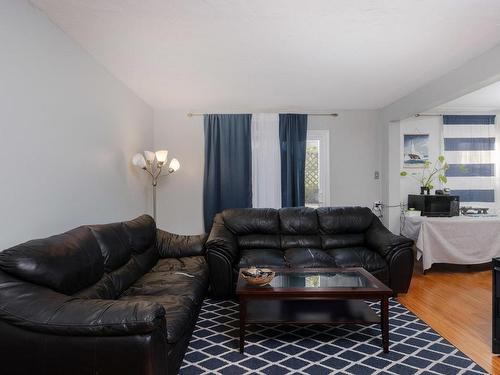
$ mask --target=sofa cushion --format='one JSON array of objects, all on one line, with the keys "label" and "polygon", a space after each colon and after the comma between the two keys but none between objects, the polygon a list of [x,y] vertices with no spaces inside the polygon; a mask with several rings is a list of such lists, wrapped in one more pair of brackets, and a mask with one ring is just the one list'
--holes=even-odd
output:
[{"label": "sofa cushion", "polygon": [[116,299],[118,295],[115,285],[112,278],[106,272],[102,278],[92,285],[73,294],[71,294],[75,297],[87,299]]},{"label": "sofa cushion", "polygon": [[[146,215],[143,215],[131,221],[120,223],[88,226],[98,243],[104,258],[106,274],[95,284],[75,294],[75,296],[86,298],[116,299],[137,280],[146,273],[157,263],[159,256],[154,239],[151,235],[152,231],[156,232],[153,219]],[[135,247],[139,251],[131,251]]]},{"label": "sofa cushion", "polygon": [[320,236],[316,235],[281,235],[281,249],[296,248],[322,248],[322,241]]},{"label": "sofa cushion", "polygon": [[288,266],[292,268],[303,268],[336,267],[337,265],[333,257],[326,252],[320,249],[308,248],[294,248],[285,250],[285,260]]},{"label": "sofa cushion", "polygon": [[280,236],[277,234],[249,234],[247,235],[238,236],[237,241],[239,249],[246,249],[267,248],[280,249]]},{"label": "sofa cushion", "polygon": [[88,227],[79,227],[68,232],[43,239],[32,240],[20,245],[15,246],[0,253],[0,269],[19,278],[35,284],[46,286],[58,292],[70,295],[95,283],[104,275],[104,260],[99,245]]},{"label": "sofa cushion", "polygon": [[191,272],[187,269],[165,270],[165,267],[156,267],[136,281],[123,293],[122,297],[129,296],[146,296],[145,298],[149,300],[149,296],[154,296],[175,295],[187,297],[192,300],[196,306],[202,303],[208,284],[208,266],[205,262],[204,266],[200,265],[197,272]]},{"label": "sofa cushion", "polygon": [[324,235],[321,236],[322,244],[322,248],[324,249],[343,248],[348,247],[363,246],[365,242],[365,237],[364,233],[348,234]]},{"label": "sofa cushion", "polygon": [[124,292],[135,282],[152,268],[158,259],[158,253],[154,247],[151,248],[140,254],[134,254],[126,264],[104,275],[98,282],[91,286],[73,295],[83,298],[114,299],[118,298]]},{"label": "sofa cushion", "polygon": [[190,328],[195,313],[201,305],[206,294],[209,275],[208,266],[203,256],[195,256],[191,257],[161,259],[151,270],[136,281],[121,295],[120,300],[147,301],[160,303],[166,309],[167,333],[167,342],[173,344],[183,337]]},{"label": "sofa cushion", "polygon": [[128,238],[128,244],[130,249],[135,253],[141,253],[154,246],[156,238],[156,226],[155,222],[152,217],[147,215],[143,215],[135,219],[129,221],[123,222],[124,229],[127,234]]},{"label": "sofa cushion", "polygon": [[168,271],[180,271],[190,273],[204,273],[208,272],[208,268],[207,263],[204,257],[200,256],[190,256],[192,257],[172,258],[168,258],[160,259],[154,267],[152,268],[151,272]]},{"label": "sofa cushion", "polygon": [[322,207],[317,209],[317,214],[321,231],[326,234],[360,233],[365,232],[371,224],[374,216],[370,209],[365,207]]},{"label": "sofa cushion", "polygon": [[112,271],[122,266],[128,262],[131,256],[131,250],[129,247],[128,236],[125,231],[122,223],[112,223],[114,224],[96,225],[89,226],[98,243],[104,258],[105,271],[108,272]]},{"label": "sofa cushion", "polygon": [[271,249],[253,249],[249,250],[241,250],[241,257],[238,264],[238,268],[247,268],[252,266],[261,267],[285,267],[286,265],[283,255],[283,253],[281,250]]},{"label": "sofa cushion", "polygon": [[237,235],[254,234],[275,234],[279,233],[279,219],[277,210],[268,208],[241,208],[237,209],[228,209],[223,211],[222,216],[224,220],[224,225],[233,233]]},{"label": "sofa cushion", "polygon": [[115,291],[115,299],[123,293],[135,282],[142,276],[148,272],[155,265],[158,260],[158,253],[155,247],[151,247],[141,254],[133,254],[129,261],[123,266],[107,274],[111,280]]},{"label": "sofa cushion", "polygon": [[117,298],[124,292],[137,280],[141,277],[144,273],[139,265],[136,261],[133,256],[125,265],[105,275],[110,279],[114,292],[114,297],[112,298]]},{"label": "sofa cushion", "polygon": [[387,268],[387,263],[378,253],[365,247],[352,247],[350,248],[340,248],[328,250],[326,251],[335,261],[339,267],[362,267],[371,272],[373,271]]},{"label": "sofa cushion", "polygon": [[158,249],[154,246],[152,246],[145,251],[139,254],[133,254],[132,257],[138,265],[138,266],[143,275],[144,274],[150,271],[157,263],[159,259]]},{"label": "sofa cushion", "polygon": [[281,233],[284,234],[297,234],[301,235],[308,234],[317,234],[319,230],[317,214],[315,209],[306,207],[291,207],[287,208],[283,208],[279,210],[280,225]]}]

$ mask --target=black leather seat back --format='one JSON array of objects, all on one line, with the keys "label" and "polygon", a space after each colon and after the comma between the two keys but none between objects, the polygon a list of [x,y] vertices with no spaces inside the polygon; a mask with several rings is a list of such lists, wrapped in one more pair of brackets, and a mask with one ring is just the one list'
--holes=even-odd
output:
[{"label": "black leather seat back", "polygon": [[365,242],[365,232],[371,224],[374,216],[370,209],[363,207],[326,207],[317,209],[317,213],[320,227],[322,243],[322,249],[346,248],[360,246],[364,246]]},{"label": "black leather seat back", "polygon": [[61,293],[70,295],[95,283],[104,276],[104,258],[98,243],[88,227],[79,227],[68,232],[43,239],[32,240],[22,244],[15,246],[0,253],[0,269],[16,277],[29,282],[47,287]]},{"label": "black leather seat back", "polygon": [[153,218],[148,215],[143,215],[135,219],[129,221],[123,222],[124,229],[128,236],[129,247],[133,253],[140,254],[145,252],[154,246],[156,237],[156,224]]},{"label": "black leather seat back", "polygon": [[251,234],[247,235],[238,236],[237,239],[238,247],[243,250],[250,249],[280,249],[280,234]]},{"label": "black leather seat back", "polygon": [[284,235],[305,235],[318,234],[318,219],[315,209],[307,207],[290,207],[288,208],[283,208],[279,210],[280,225],[281,233]]},{"label": "black leather seat back", "polygon": [[245,250],[258,249],[280,249],[279,222],[278,211],[275,209],[260,208],[244,209],[228,209],[223,212],[223,217],[225,225],[231,232],[237,236],[238,247]]},{"label": "black leather seat back", "polygon": [[137,280],[154,266],[158,260],[159,255],[155,246],[156,236],[156,225],[153,219],[146,214],[131,221],[101,225],[88,226],[96,238],[104,258],[105,274],[99,281],[90,287],[78,293],[78,297],[109,299],[116,299]]},{"label": "black leather seat back", "polygon": [[230,230],[234,235],[241,236],[251,234],[278,234],[280,228],[278,215],[278,211],[274,209],[264,208],[239,208],[237,209],[230,209],[224,210],[222,214],[226,228]]},{"label": "black leather seat back", "polygon": [[279,210],[281,237],[281,248],[284,250],[291,248],[321,248],[321,238],[319,235],[318,217],[315,209],[306,207],[294,207],[292,208],[283,208]]},{"label": "black leather seat back", "polygon": [[277,210],[273,209],[244,208],[240,209],[228,209],[222,212],[225,227],[236,236],[238,248],[242,250],[269,250],[278,249],[283,251],[296,248],[330,250],[328,249],[357,247],[365,245],[365,231],[370,227],[374,216],[370,209],[363,207],[328,207],[315,209],[306,207],[291,207]]},{"label": "black leather seat back", "polygon": [[370,209],[366,207],[322,207],[317,209],[317,214],[319,221],[319,225],[323,234],[328,234],[364,233],[369,228],[373,220],[374,215]]},{"label": "black leather seat back", "polygon": [[112,223],[114,224],[97,225],[89,226],[98,243],[104,259],[105,272],[111,272],[121,267],[129,261],[131,256],[131,249],[129,243],[128,235],[125,231],[122,223]]}]

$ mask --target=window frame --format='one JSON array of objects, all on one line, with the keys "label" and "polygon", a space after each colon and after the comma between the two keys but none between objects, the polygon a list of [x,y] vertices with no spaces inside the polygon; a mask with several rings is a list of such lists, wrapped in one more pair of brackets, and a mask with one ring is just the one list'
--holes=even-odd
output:
[{"label": "window frame", "polygon": [[312,140],[319,141],[319,203],[319,207],[327,207],[331,205],[330,173],[330,149],[329,145],[330,137],[330,130],[324,129],[308,129],[307,132],[306,141]]}]

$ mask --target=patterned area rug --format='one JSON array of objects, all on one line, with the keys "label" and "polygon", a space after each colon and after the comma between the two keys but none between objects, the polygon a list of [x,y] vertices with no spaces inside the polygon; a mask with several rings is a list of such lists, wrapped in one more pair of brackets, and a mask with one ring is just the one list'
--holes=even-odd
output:
[{"label": "patterned area rug", "polygon": [[[238,350],[238,303],[231,301],[217,301],[206,299],[203,307],[181,369],[179,374],[315,374],[352,374],[356,375],[373,374],[465,374],[470,375],[487,374],[485,371],[395,300],[390,301],[390,353],[384,354],[381,349],[380,330],[378,326],[344,325],[331,326],[325,325],[251,325],[247,327],[245,354],[240,354]],[[371,306],[377,311],[379,303],[375,303]]]}]

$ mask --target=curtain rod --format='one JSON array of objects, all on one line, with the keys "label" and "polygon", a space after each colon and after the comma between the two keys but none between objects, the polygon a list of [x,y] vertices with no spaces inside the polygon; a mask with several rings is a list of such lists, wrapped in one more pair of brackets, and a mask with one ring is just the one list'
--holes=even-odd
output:
[{"label": "curtain rod", "polygon": [[[310,114],[307,115],[311,116],[327,116],[338,117],[338,113],[314,113]],[[203,113],[194,113],[190,112],[186,114],[189,117],[198,116],[202,116],[205,114]],[[271,113],[269,112],[258,112],[261,113]],[[276,112],[271,112],[274,113]]]},{"label": "curtain rod", "polygon": [[415,117],[440,117],[444,115],[442,114],[422,114],[418,113],[413,116]]}]

